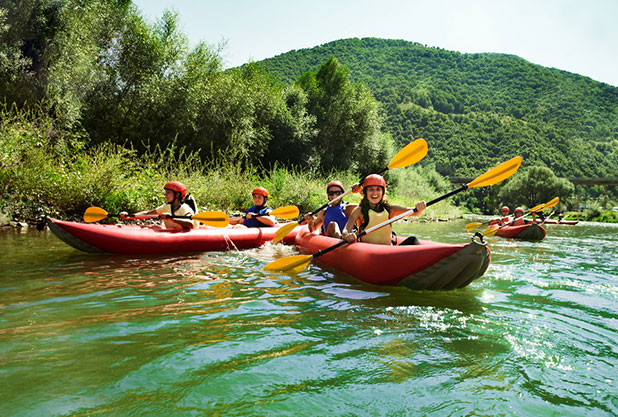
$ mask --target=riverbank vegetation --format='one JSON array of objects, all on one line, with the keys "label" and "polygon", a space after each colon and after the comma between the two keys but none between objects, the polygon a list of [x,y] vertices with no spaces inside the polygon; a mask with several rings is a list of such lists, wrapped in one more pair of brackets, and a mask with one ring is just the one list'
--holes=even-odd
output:
[{"label": "riverbank vegetation", "polygon": [[[238,162],[239,155],[233,152],[223,152],[204,163],[198,153],[171,146],[164,148],[158,146],[139,152],[124,146],[106,143],[89,146],[79,132],[59,129],[43,107],[22,111],[6,108],[0,109],[0,180],[0,212],[10,219],[34,223],[44,214],[66,219],[79,219],[87,207],[94,205],[103,207],[110,212],[128,211],[132,212],[155,207],[163,203],[162,186],[170,179],[183,181],[196,199],[201,210],[222,210],[233,213],[247,209],[252,203],[250,192],[256,185],[265,186],[271,193],[269,204],[274,207],[293,204],[298,206],[303,214],[321,206],[325,200],[325,184],[335,177],[345,184],[352,184],[360,179],[350,171],[330,171],[326,173],[316,170],[290,168],[276,164],[268,168]],[[412,167],[393,171],[389,176],[389,192],[392,202],[412,206],[417,200],[434,198],[449,187],[449,183],[429,167]],[[460,215],[459,210],[445,201],[424,215],[423,219],[452,218]],[[357,202],[360,195],[352,195],[349,200]]]}]

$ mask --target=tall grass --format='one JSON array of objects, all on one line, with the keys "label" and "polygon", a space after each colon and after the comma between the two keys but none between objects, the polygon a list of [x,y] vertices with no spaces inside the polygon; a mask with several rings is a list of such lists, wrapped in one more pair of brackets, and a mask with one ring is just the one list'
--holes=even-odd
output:
[{"label": "tall grass", "polygon": [[[203,163],[196,153],[184,153],[182,149],[156,147],[142,154],[126,147],[104,144],[88,148],[85,136],[79,131],[59,131],[45,106],[24,112],[3,105],[0,109],[0,212],[17,220],[35,222],[42,214],[71,219],[79,219],[86,208],[93,205],[102,207],[109,212],[127,211],[132,212],[156,207],[163,202],[163,186],[167,181],[176,180],[183,182],[196,199],[201,209],[221,210],[231,213],[247,210],[252,204],[251,190],[258,185],[266,187],[271,195],[268,202],[270,206],[297,205],[302,213],[311,211],[322,205],[325,200],[325,184],[334,178],[348,185],[358,181],[358,177],[349,172],[333,172],[326,174],[315,171],[302,171],[277,165],[266,168],[247,165],[232,152],[221,152],[218,157]],[[430,200],[447,188],[447,182],[431,168],[416,168],[396,169],[388,175],[389,195],[392,203],[409,206],[421,199]],[[423,218],[454,217],[459,215],[458,209],[444,202],[427,211]],[[358,202],[361,196],[354,194],[348,200]]]}]

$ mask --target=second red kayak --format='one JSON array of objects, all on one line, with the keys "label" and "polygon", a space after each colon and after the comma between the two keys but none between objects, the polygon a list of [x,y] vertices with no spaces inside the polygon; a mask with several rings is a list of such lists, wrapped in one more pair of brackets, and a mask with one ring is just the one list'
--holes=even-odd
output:
[{"label": "second red kayak", "polygon": [[[81,223],[64,221],[48,218],[47,223],[51,231],[59,238],[71,246],[81,251],[94,253],[137,254],[161,254],[187,252],[221,251],[259,247],[272,239],[279,227],[251,228],[202,228],[190,230],[172,230],[163,228],[159,226],[120,225],[106,225],[91,223]],[[294,236],[300,227],[296,227],[284,240],[285,243],[293,243]]]},{"label": "second red kayak", "polygon": [[[364,282],[377,285],[401,285],[417,290],[449,290],[464,287],[485,273],[490,261],[490,253],[486,245],[475,241],[467,244],[452,245],[421,240],[419,245],[392,246],[364,243],[360,242],[343,246],[316,258],[318,262],[338,270]],[[314,253],[337,243],[341,240],[311,233],[304,226],[296,235],[295,243],[304,253]],[[399,237],[398,244],[406,239]]]},{"label": "second red kayak", "polygon": [[537,224],[533,223],[528,224],[515,226],[504,226],[500,227],[496,233],[496,235],[501,237],[508,238],[513,238],[517,239],[526,240],[539,241],[545,238],[546,234],[546,230],[541,226]]}]

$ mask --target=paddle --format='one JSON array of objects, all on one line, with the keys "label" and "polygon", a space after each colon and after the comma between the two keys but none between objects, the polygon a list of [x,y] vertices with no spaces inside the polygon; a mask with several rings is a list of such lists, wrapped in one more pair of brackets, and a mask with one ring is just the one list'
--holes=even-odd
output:
[{"label": "paddle", "polygon": [[[403,147],[391,160],[388,166],[376,173],[380,175],[391,169],[407,167],[421,160],[426,156],[428,149],[427,143],[424,139],[420,138]],[[300,224],[304,224],[305,220],[304,219],[300,222],[291,222],[283,226],[274,234],[273,243],[277,243],[282,239],[296,227]],[[349,190],[336,198],[309,213],[309,215],[314,215],[330,205],[336,205],[345,196],[351,192],[354,187],[353,185]],[[365,177],[363,177],[356,185],[361,185]]]},{"label": "paddle", "polygon": [[[559,201],[559,197],[555,197],[555,198],[551,200],[547,203],[538,205],[532,208],[527,212],[518,218],[522,218],[529,215],[529,214],[538,212],[544,210],[544,209],[553,207],[557,205]],[[483,237],[490,237],[496,234],[498,230],[513,223],[516,219],[514,218],[505,224],[499,227],[491,227],[482,232]]]},{"label": "paddle", "polygon": [[[289,219],[295,218],[299,216],[299,209],[293,205],[289,205],[291,206],[286,206],[275,209],[268,213],[257,214],[253,214],[253,218],[257,217],[268,216],[272,216],[280,218]],[[246,218],[246,215],[241,218]]]},{"label": "paddle", "polygon": [[[201,212],[191,216],[174,215],[168,217],[172,218],[196,220],[203,224],[216,227],[226,227],[229,223],[229,219],[226,213],[218,211],[211,211],[207,212]],[[83,218],[85,222],[90,223],[102,220],[108,217],[119,217],[121,214],[110,214],[102,208],[96,207],[89,207],[85,212]],[[160,218],[159,214],[150,214],[136,215],[130,215],[124,217],[126,218],[139,219],[156,218]]]},{"label": "paddle", "polygon": [[[515,157],[480,176],[471,182],[459,188],[441,196],[427,203],[426,206],[428,207],[453,195],[471,188],[486,186],[492,185],[505,179],[515,173],[521,164],[522,157]],[[348,243],[345,239],[336,244],[310,255],[299,255],[279,259],[265,266],[264,269],[268,271],[281,271],[300,272],[314,259]],[[373,231],[392,223],[413,213],[417,210],[413,208],[384,222],[365,230],[357,235],[359,238]]]},{"label": "paddle", "polygon": [[[547,203],[538,205],[530,209],[524,216],[528,214],[533,212],[537,212],[545,208],[549,208],[554,206],[558,204],[559,198],[558,196]],[[471,231],[483,225],[490,224],[493,219],[488,221],[480,223],[481,222],[476,222],[468,223],[465,227],[466,230]],[[513,217],[512,215],[506,217]]]}]

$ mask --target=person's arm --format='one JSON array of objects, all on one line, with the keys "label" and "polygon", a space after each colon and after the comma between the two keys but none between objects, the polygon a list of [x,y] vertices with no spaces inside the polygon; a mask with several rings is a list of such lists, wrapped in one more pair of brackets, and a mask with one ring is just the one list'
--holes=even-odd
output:
[{"label": "person's arm", "polygon": [[[255,217],[257,220],[267,226],[273,226],[276,222],[275,216],[261,215],[259,217]],[[249,219],[253,218],[256,214],[256,213],[249,212],[246,214],[246,218]],[[273,210],[271,209],[267,211],[269,213]]]},{"label": "person's arm", "polygon": [[[141,215],[148,215],[159,214],[155,208],[154,210],[142,211],[135,213],[132,214],[136,216]],[[128,212],[124,211],[120,213],[119,212],[119,216],[123,219],[125,219],[130,216],[129,215]]]},{"label": "person's arm", "polygon": [[305,217],[310,232],[312,232],[319,228],[323,223],[325,215],[325,210],[321,210],[316,217],[310,215],[306,215]]},{"label": "person's arm", "polygon": [[342,237],[350,243],[356,242],[357,238],[357,234],[351,231],[356,224],[360,216],[362,215],[360,205],[354,209],[349,217],[347,222],[342,233]]},{"label": "person's arm", "polygon": [[229,220],[229,224],[232,225],[243,224],[244,219],[241,217],[239,218],[230,218]]},{"label": "person's arm", "polygon": [[[412,209],[411,207],[406,207],[394,205],[390,207],[390,214],[389,218],[392,218],[404,213]],[[419,202],[413,207],[417,210],[413,212],[406,217],[414,217],[422,215],[422,214],[426,208],[426,204],[424,200]]]}]

